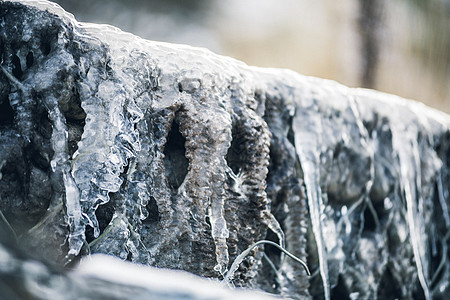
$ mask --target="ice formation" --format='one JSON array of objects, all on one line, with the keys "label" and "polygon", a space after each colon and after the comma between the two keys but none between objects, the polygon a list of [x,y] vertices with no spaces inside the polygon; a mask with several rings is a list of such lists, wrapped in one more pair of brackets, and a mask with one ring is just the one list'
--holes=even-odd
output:
[{"label": "ice formation", "polygon": [[206,277],[223,278],[237,256],[256,242],[266,239],[274,241],[308,264],[313,276],[308,277],[303,267],[269,246],[255,248],[233,272],[233,285],[256,288],[293,298],[410,298],[443,299],[449,292],[450,267],[448,263],[450,116],[417,103],[374,91],[348,88],[334,82],[299,75],[291,71],[250,67],[233,59],[219,56],[204,49],[147,41],[110,26],[79,23],[69,14],[50,2],[25,0],[0,2],[0,150],[0,210],[18,236],[19,243],[47,262],[63,264],[90,253],[104,253],[142,264],[184,270]]}]

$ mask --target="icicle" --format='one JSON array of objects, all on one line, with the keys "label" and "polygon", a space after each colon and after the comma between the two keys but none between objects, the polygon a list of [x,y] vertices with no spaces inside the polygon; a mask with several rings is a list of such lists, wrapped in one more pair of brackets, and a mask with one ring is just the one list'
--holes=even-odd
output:
[{"label": "icicle", "polygon": [[[419,280],[426,299],[430,299],[430,295],[428,285],[428,278],[424,264],[426,260],[425,246],[427,242],[423,241],[426,236],[424,229],[424,221],[420,213],[417,213],[417,202],[422,203],[421,194],[421,181],[420,158],[419,147],[417,141],[417,132],[414,127],[408,126],[403,123],[392,124],[392,132],[393,148],[396,152],[398,156],[400,167],[400,186],[403,191],[406,204],[406,216],[409,229],[411,242]],[[396,119],[400,120],[402,119],[399,115]]]},{"label": "icicle", "polygon": [[320,179],[319,168],[320,164],[319,157],[319,149],[322,127],[319,113],[314,115],[314,108],[306,108],[304,114],[310,114],[308,117],[310,127],[307,128],[301,123],[304,116],[295,116],[294,121],[294,127],[298,129],[295,136],[295,144],[304,175],[304,179],[309,207],[313,232],[317,245],[319,261],[319,271],[323,282],[324,296],[325,299],[330,299],[330,294],[327,257],[324,241],[321,217],[321,213],[323,212],[322,193],[320,186]]},{"label": "icicle", "polygon": [[442,169],[439,174],[437,184],[438,190],[438,194],[439,202],[441,206],[443,212],[443,216],[446,224],[446,227],[449,228],[450,226],[450,218],[448,213],[449,211],[445,198],[443,185],[442,180],[442,171],[443,173]]},{"label": "icicle", "polygon": [[85,230],[84,226],[82,222],[82,214],[81,207],[79,199],[79,192],[73,179],[69,172],[63,175],[66,193],[66,211],[68,219],[67,221],[69,225],[70,231],[68,238],[69,247],[69,251],[66,257],[69,261],[73,256],[77,255],[83,244],[85,240],[85,236],[84,232]]},{"label": "icicle", "polygon": [[[49,116],[53,123],[51,142],[54,153],[53,158],[50,164],[53,172],[61,172],[62,178],[64,183],[65,197],[65,203],[67,216],[67,220],[70,230],[68,238],[69,247],[69,251],[66,257],[67,263],[79,252],[75,249],[81,249],[84,242],[84,227],[82,224],[82,213],[79,198],[79,191],[70,173],[70,168],[67,151],[68,145],[67,146],[68,135],[64,117],[61,112],[58,106],[58,100],[52,97],[46,97],[44,104],[47,108]],[[59,203],[53,203],[53,205],[57,205]]]},{"label": "icicle", "polygon": [[400,182],[406,202],[407,221],[410,233],[410,237],[413,249],[414,257],[417,269],[419,280],[423,290],[426,299],[430,299],[428,284],[428,279],[423,264],[425,260],[425,243],[423,239],[425,236],[423,232],[423,220],[417,212],[417,201],[420,201],[420,192],[416,191],[421,187],[416,185],[420,180],[420,162],[417,142],[415,136],[409,137],[406,132],[395,132],[393,135],[393,145],[399,157],[400,165]]},{"label": "icicle", "polygon": [[[375,169],[374,165],[375,155],[375,151],[372,143],[370,143],[370,137],[368,132],[366,128],[363,123],[360,111],[359,112],[358,106],[356,100],[354,96],[349,96],[349,100],[348,102],[352,112],[354,116],[354,120],[359,130],[359,133],[361,136],[360,142],[363,147],[368,153],[370,157],[370,176],[371,180],[368,181],[366,185],[366,192],[369,193],[372,187],[375,176]],[[372,207],[372,203],[368,203],[369,206]]]},{"label": "icicle", "polygon": [[214,270],[219,272],[223,276],[227,270],[227,266],[229,261],[228,250],[226,239],[228,238],[229,234],[227,227],[226,221],[224,217],[224,202],[223,198],[217,198],[212,200],[211,206],[209,210],[209,214],[210,218],[212,236],[214,240],[216,248],[216,256],[217,263]]}]

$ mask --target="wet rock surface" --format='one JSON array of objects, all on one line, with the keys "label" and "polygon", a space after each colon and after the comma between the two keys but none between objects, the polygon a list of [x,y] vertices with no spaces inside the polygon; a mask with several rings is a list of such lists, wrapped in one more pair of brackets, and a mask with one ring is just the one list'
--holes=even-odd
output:
[{"label": "wet rock surface", "polygon": [[[47,289],[77,291],[77,284],[67,280],[73,272],[48,276],[49,270],[74,267],[81,257],[87,265],[90,254],[101,253],[148,266],[183,270],[205,277],[218,279],[231,278],[231,285],[256,289],[292,298],[418,298],[444,299],[449,292],[450,267],[448,263],[450,117],[415,102],[368,90],[350,89],[333,82],[302,76],[286,70],[253,68],[229,58],[218,56],[204,49],[147,41],[109,26],[79,23],[55,4],[43,1],[1,1],[0,6],[0,202],[2,233],[0,276],[2,286],[15,279],[19,290],[38,298],[34,289]],[[308,264],[313,276],[308,277],[302,266],[284,256],[271,245],[256,247],[231,276],[227,272],[238,255],[255,243],[264,239],[275,241]],[[26,286],[28,275],[40,270],[46,279]],[[133,284],[115,282],[131,293]],[[6,257],[16,257],[12,265]],[[110,272],[99,263],[99,270]]]}]

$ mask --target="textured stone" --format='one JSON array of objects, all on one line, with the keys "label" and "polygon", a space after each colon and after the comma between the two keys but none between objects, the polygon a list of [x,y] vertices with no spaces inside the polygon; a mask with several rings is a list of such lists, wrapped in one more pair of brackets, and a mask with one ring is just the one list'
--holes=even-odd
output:
[{"label": "textured stone", "polygon": [[[301,265],[281,255],[279,251],[269,246],[255,248],[232,275],[232,285],[259,289],[291,298],[422,298],[444,298],[449,289],[450,268],[448,264],[449,192],[450,117],[417,103],[369,90],[351,89],[330,81],[307,77],[285,70],[254,68],[229,58],[218,56],[204,49],[147,41],[109,26],[78,23],[58,6],[44,1],[1,1],[0,6],[0,175],[0,208],[7,241],[16,240],[26,254],[55,268],[73,264],[92,253],[102,253],[150,266],[184,270],[205,277],[222,279],[237,256],[257,241],[267,239],[275,241],[309,264],[313,276],[308,277]],[[6,263],[0,266],[2,279],[12,275]]]},{"label": "textured stone", "polygon": [[145,299],[163,300],[170,299],[176,300],[237,299],[247,300],[254,299],[277,299],[268,294],[260,292],[231,289],[219,282],[198,277],[186,272],[148,267],[122,261],[111,256],[99,255],[87,256],[86,261],[82,261],[76,270],[63,273],[35,260],[26,259],[18,248],[6,247],[2,244],[0,248],[0,295],[2,299],[14,300],[25,299]]}]

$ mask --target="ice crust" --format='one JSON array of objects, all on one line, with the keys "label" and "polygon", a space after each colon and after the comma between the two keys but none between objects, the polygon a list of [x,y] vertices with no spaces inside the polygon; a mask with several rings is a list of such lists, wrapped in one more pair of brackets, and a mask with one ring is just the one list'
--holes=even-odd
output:
[{"label": "ice crust", "polygon": [[[421,297],[439,299],[449,292],[450,266],[445,263],[448,257],[450,121],[449,116],[415,102],[369,90],[347,88],[335,82],[303,76],[290,71],[251,67],[230,58],[218,56],[205,49],[147,41],[110,26],[80,23],[57,6],[45,1],[3,1],[0,15],[2,48],[1,99],[3,108],[7,100],[14,115],[14,124],[1,125],[1,136],[20,136],[22,149],[35,148],[46,155],[48,166],[39,169],[52,188],[52,196],[40,216],[30,220],[24,236],[37,242],[37,232],[49,231],[56,221],[63,237],[53,240],[63,246],[61,261],[70,262],[74,257],[91,253],[104,253],[148,265],[186,270],[207,277],[224,277],[234,258],[252,244],[273,234],[275,241],[308,263],[313,275],[309,279],[301,267],[266,247],[253,252],[236,272],[234,285],[259,288],[293,298],[333,298],[343,293],[352,298]],[[45,111],[52,133],[44,135],[35,127],[38,111]],[[0,152],[1,174],[6,174],[12,158],[6,154],[13,146]],[[5,199],[0,209],[11,219],[18,214]],[[271,260],[279,269],[270,271],[262,256]]]}]

